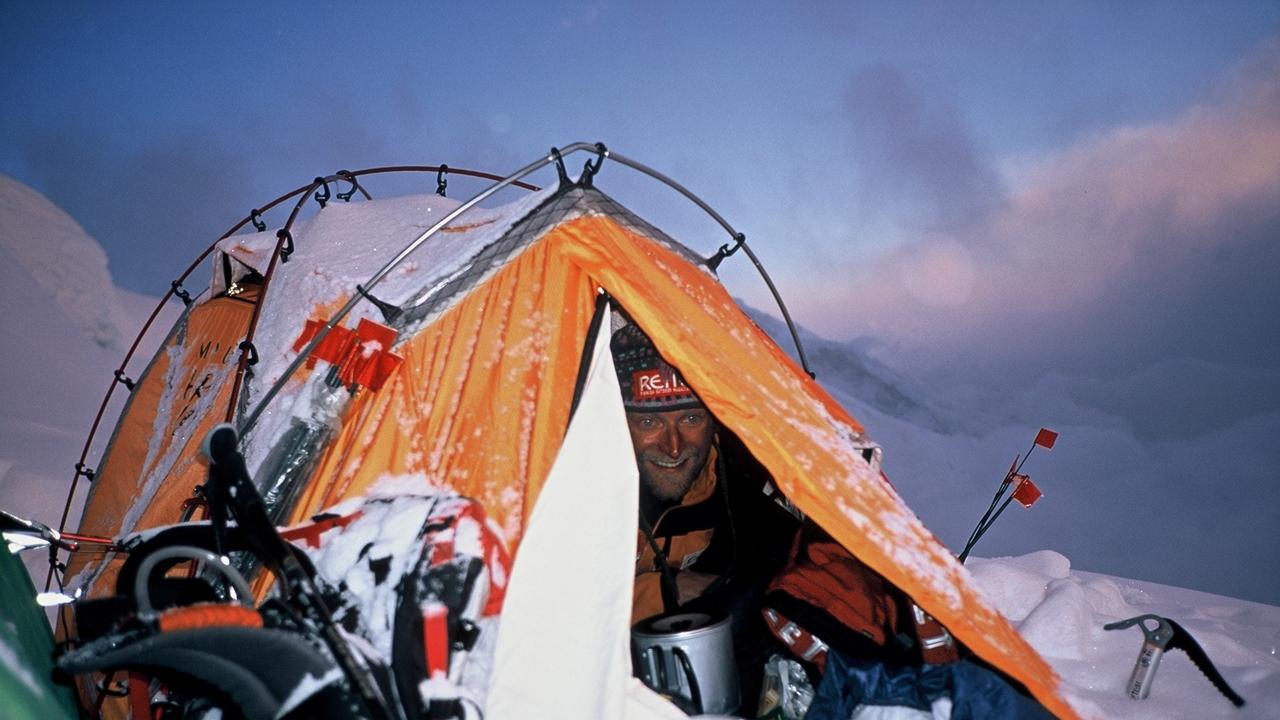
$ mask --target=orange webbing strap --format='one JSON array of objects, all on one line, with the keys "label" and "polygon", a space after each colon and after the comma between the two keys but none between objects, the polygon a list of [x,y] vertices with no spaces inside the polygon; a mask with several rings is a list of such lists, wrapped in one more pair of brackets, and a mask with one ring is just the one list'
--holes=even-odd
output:
[{"label": "orange webbing strap", "polygon": [[158,617],[159,628],[162,633],[183,630],[224,626],[263,627],[263,619],[257,611],[245,606],[220,603],[200,603],[167,610]]}]

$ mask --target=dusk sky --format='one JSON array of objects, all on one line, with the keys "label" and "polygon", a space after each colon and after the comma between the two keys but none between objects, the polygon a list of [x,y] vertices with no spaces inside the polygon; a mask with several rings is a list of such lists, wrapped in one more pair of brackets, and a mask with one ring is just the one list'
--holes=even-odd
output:
[{"label": "dusk sky", "polygon": [[[1253,533],[1247,547],[1208,543],[1194,563],[1223,567],[1254,551],[1273,560],[1221,581],[1222,592],[1280,605],[1275,557],[1280,548],[1280,8],[1280,2],[1000,3],[381,3],[1,3],[0,171],[36,189],[68,212],[105,248],[118,286],[159,295],[201,249],[256,206],[323,173],[390,164],[440,164],[506,173],[572,141],[597,141],[680,180],[746,234],[802,325],[829,339],[852,342],[952,406],[970,403],[993,425],[1088,427],[1121,440],[1098,451],[1087,472],[1124,475],[1100,498],[1156,496],[1173,526],[1205,534]],[[696,249],[708,253],[726,240],[715,225],[651,181],[607,164],[596,185]],[[730,290],[757,308],[772,309],[762,284],[737,257],[725,277]],[[375,194],[434,190],[434,177],[368,185]],[[1211,590],[1227,571],[1184,583]],[[449,194],[459,198],[481,187],[457,182]],[[1086,468],[1056,465],[1064,477]]]}]

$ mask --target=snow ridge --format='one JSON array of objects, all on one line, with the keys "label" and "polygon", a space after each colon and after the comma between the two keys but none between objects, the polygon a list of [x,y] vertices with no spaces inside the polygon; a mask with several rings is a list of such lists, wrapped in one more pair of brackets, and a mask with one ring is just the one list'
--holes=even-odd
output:
[{"label": "snow ridge", "polygon": [[[77,222],[38,192],[0,173],[0,264],[27,275],[51,295],[58,308],[71,320],[74,326],[101,347],[117,350],[124,347],[127,327],[131,324],[119,300],[108,270],[107,257],[101,246],[89,236]],[[11,291],[16,285],[5,282]]]}]

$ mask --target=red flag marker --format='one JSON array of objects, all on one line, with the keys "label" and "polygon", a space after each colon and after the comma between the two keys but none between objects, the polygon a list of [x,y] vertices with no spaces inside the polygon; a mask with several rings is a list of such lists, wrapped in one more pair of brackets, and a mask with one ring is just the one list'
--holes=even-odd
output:
[{"label": "red flag marker", "polygon": [[1059,434],[1046,428],[1041,428],[1036,437],[1034,444],[1049,449],[1053,447]]},{"label": "red flag marker", "polygon": [[1012,498],[1016,500],[1025,507],[1029,508],[1039,499],[1042,497],[1042,493],[1029,477],[1024,475],[1017,475],[1019,481],[1012,494]]}]

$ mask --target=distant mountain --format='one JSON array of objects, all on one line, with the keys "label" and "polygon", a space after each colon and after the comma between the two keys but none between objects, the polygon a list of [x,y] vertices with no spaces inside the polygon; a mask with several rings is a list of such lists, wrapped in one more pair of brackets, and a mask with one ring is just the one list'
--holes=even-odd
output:
[{"label": "distant mountain", "polygon": [[[960,431],[958,423],[948,419],[946,411],[928,399],[926,393],[912,382],[873,358],[852,343],[841,343],[823,338],[799,326],[798,332],[808,362],[819,383],[856,414],[859,408],[869,407],[883,413],[944,435],[950,435]],[[798,360],[793,341],[785,322],[767,312],[755,309],[738,300],[749,316],[785,350]]]},{"label": "distant mountain", "polygon": [[41,194],[11,178],[0,174],[0,270],[3,274],[2,290],[6,308],[24,299],[26,305],[42,304],[45,309],[39,316],[46,317],[52,312],[63,315],[72,327],[102,348],[123,349],[130,322],[107,269],[107,257],[102,247],[85,232],[78,223]]}]

